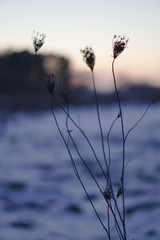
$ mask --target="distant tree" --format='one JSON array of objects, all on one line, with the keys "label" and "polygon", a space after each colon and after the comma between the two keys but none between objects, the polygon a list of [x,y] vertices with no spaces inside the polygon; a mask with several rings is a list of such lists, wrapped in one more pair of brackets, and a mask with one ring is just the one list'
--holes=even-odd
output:
[{"label": "distant tree", "polygon": [[[35,55],[30,53],[27,51],[23,51],[21,52],[14,52],[5,54],[0,56],[0,94],[23,93],[28,93],[35,92],[40,93],[44,92],[44,88],[41,83],[39,75],[35,66]],[[57,88],[59,91],[68,90],[70,87],[70,81],[69,62],[67,59],[61,56],[51,55],[41,55],[37,54],[36,59],[39,69],[43,78],[47,78],[51,73],[56,75],[57,83]],[[50,58],[54,59],[54,63],[50,69],[50,72],[48,71],[46,63],[48,58]]]}]

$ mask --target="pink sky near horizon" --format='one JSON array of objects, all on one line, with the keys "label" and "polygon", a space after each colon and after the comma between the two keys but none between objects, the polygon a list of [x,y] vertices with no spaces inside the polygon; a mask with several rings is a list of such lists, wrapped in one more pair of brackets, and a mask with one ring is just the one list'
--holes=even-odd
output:
[{"label": "pink sky near horizon", "polygon": [[135,83],[152,84],[160,87],[160,67],[159,60],[160,50],[159,46],[160,40],[160,16],[159,12],[160,8],[160,1],[156,0],[111,0],[94,0],[90,1],[82,0],[81,1],[71,0],[66,1],[64,0],[55,1],[49,0],[22,0],[24,1],[16,0],[0,0],[0,26],[1,30],[0,49],[0,53],[7,49],[20,50],[27,49],[31,51],[33,48],[31,40],[31,36],[34,29],[43,32],[47,35],[45,43],[39,53],[50,53],[62,55],[70,59],[74,71],[83,72],[88,74],[89,70],[83,61],[79,50],[89,45],[94,49],[96,56],[95,73],[97,77],[97,83],[100,88],[112,86],[111,64],[112,60],[112,39],[114,34],[124,35],[129,38],[129,42],[124,52],[119,57],[116,62],[116,73],[118,78],[122,81],[126,81]]}]

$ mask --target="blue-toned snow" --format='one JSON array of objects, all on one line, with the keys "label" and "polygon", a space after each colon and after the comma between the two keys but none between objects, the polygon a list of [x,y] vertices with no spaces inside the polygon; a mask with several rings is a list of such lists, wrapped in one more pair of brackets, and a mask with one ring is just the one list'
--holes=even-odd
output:
[{"label": "blue-toned snow", "polygon": [[[30,113],[20,112],[9,114],[2,112],[0,114],[0,240],[102,240],[107,239],[106,234],[95,215],[85,194],[74,173],[69,156],[55,124],[53,117],[50,111],[35,112]],[[126,223],[128,240],[160,240],[160,104],[154,104],[149,110],[146,115],[137,127],[128,136],[126,143],[126,156],[125,181],[126,211]],[[88,107],[72,107],[69,112],[73,118],[83,130],[90,140],[104,168],[100,136],[95,106]],[[120,118],[114,125],[110,135],[111,160],[111,174],[115,191],[120,185],[120,180],[122,161],[122,154]],[[69,141],[71,151],[72,151],[82,178],[105,225],[107,226],[107,207],[99,191],[93,182],[78,156],[77,156],[71,141]],[[97,177],[101,187],[105,188],[105,182],[92,153],[87,143],[82,135],[69,121],[69,127],[80,152],[96,177]],[[125,129],[126,133],[142,115],[148,104],[139,105],[129,104],[123,106],[123,113]],[[101,106],[100,112],[105,140],[106,154],[108,158],[108,151],[106,137],[112,122],[118,114],[118,110],[116,105]],[[65,125],[66,116],[61,110],[54,110],[59,123],[67,141],[67,135]],[[115,231],[113,233],[113,240],[119,239]],[[121,197],[118,202],[121,204]]]}]

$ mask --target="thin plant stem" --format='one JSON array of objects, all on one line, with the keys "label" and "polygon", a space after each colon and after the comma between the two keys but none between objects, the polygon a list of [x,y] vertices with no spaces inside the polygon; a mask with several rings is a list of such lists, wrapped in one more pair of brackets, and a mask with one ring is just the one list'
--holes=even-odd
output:
[{"label": "thin plant stem", "polygon": [[124,140],[126,141],[127,138],[130,132],[137,127],[138,123],[139,124],[146,114],[151,106],[160,100],[160,98],[157,99],[148,105],[146,109],[140,118],[129,130],[126,135]]},{"label": "thin plant stem", "polygon": [[[60,107],[67,116],[73,123],[83,135],[88,143],[90,147],[97,162],[102,172],[102,173],[106,179],[107,181],[107,177],[99,160],[92,145],[87,136],[71,117],[67,113],[63,107],[59,102],[55,96],[53,94],[52,98],[53,97],[55,101]],[[37,54],[35,51],[35,64],[37,71],[44,86],[46,89],[46,85],[41,73],[39,69],[39,68],[37,60]]]},{"label": "thin plant stem", "polygon": [[79,176],[77,169],[73,160],[73,158],[67,143],[60,128],[56,117],[52,106],[53,104],[53,99],[51,95],[51,110],[54,120],[56,124],[56,126],[64,143],[69,154],[72,164],[74,170],[75,172],[75,174],[78,178]]},{"label": "thin plant stem", "polygon": [[70,120],[76,127],[81,133],[84,137],[88,143],[90,147],[97,162],[101,170],[103,175],[106,179],[107,181],[107,177],[99,160],[93,147],[89,139],[85,133],[78,125],[73,119],[67,112],[57,99],[55,96],[53,96],[55,101],[58,105],[68,117]]},{"label": "thin plant stem", "polygon": [[107,179],[108,177],[109,172],[108,169],[108,165],[107,161],[106,156],[104,145],[104,140],[102,128],[100,116],[99,105],[97,93],[95,83],[94,72],[93,70],[91,71],[92,73],[93,87],[94,91],[96,106],[98,121],[100,130],[101,140],[102,146],[102,150],[103,154],[106,167],[107,173]]},{"label": "thin plant stem", "polygon": [[[98,120],[100,131],[101,136],[102,148],[104,159],[106,165],[107,173],[107,186],[109,183],[112,187],[111,177],[110,176],[109,168],[106,157],[104,145],[104,140],[102,128],[99,109],[99,104],[97,94],[95,83],[94,73],[92,69],[91,73],[92,71],[92,76],[93,84],[94,92],[96,104],[97,114]],[[115,199],[114,199],[117,210],[120,218],[122,222],[123,225],[123,223],[120,212],[119,213],[119,209],[116,203]]]},{"label": "thin plant stem", "polygon": [[71,161],[75,174],[79,181],[89,201],[99,221],[102,226],[106,232],[109,238],[109,240],[111,240],[110,236],[107,229],[103,223],[100,216],[99,215],[91,199],[90,195],[89,195],[87,190],[86,189],[85,185],[84,185],[82,180],[80,176],[76,165],[69,148],[67,143],[60,128],[56,117],[53,109],[53,99],[51,95],[51,111],[56,124],[56,126],[60,134],[65,145],[70,157]]},{"label": "thin plant stem", "polygon": [[110,213],[109,209],[110,211],[108,204],[107,206],[107,211],[108,225],[108,230],[110,236]]},{"label": "thin plant stem", "polygon": [[45,88],[46,88],[46,85],[40,70],[38,64],[38,62],[37,55],[38,57],[37,52],[35,52],[35,63],[36,69],[40,78],[41,81]]},{"label": "thin plant stem", "polygon": [[109,164],[108,168],[110,169],[111,161],[111,153],[110,146],[109,137],[114,124],[118,118],[117,116],[112,123],[108,132],[107,137],[108,153],[109,155]]},{"label": "thin plant stem", "polygon": [[119,231],[119,235],[120,233],[122,239],[125,240],[125,238],[122,233],[121,229],[119,225],[118,220],[114,211],[110,202],[111,201],[107,201],[107,203],[111,211],[115,221],[115,223],[117,227],[116,231],[117,230],[118,233]]},{"label": "thin plant stem", "polygon": [[[120,240],[122,239],[120,234],[118,230],[116,222],[115,223],[115,229],[116,229]],[[116,217],[116,203],[114,209],[115,215]],[[116,201],[117,203],[117,198]]]},{"label": "thin plant stem", "polygon": [[[92,178],[96,184],[101,193],[106,201],[108,206],[111,211],[117,225],[119,231],[123,239],[123,235],[120,228],[118,221],[114,212],[112,206],[109,202],[104,196],[104,194],[99,184],[94,176],[92,172],[81,155],[75,142],[71,134],[71,132],[68,127],[68,123],[67,126],[67,131],[72,142],[78,155],[87,169]],[[67,110],[69,116],[69,107],[67,102]],[[110,236],[109,230],[108,228],[108,232],[109,236],[108,237]]]},{"label": "thin plant stem", "polygon": [[[114,120],[111,125],[107,135],[107,142],[108,146],[109,158],[109,168],[110,170],[111,158],[111,153],[110,148],[109,137],[114,124],[117,120],[119,118],[119,114]],[[117,201],[114,195],[113,194],[113,199],[115,204],[115,208],[117,211],[120,219],[123,225],[123,220],[117,204]]]},{"label": "thin plant stem", "polygon": [[[88,171],[92,178],[96,184],[98,188],[102,194],[104,196],[103,192],[98,182],[92,172],[88,165],[82,156],[79,150],[78,151],[78,147],[71,134],[71,132],[68,127],[68,123],[66,127],[67,129],[67,131],[71,140],[78,155],[81,160]],[[67,108],[68,114],[69,116],[69,107],[67,103]]]},{"label": "thin plant stem", "polygon": [[[63,140],[71,160],[72,166],[74,170],[75,174],[81,185],[93,209],[100,223],[106,232],[109,240],[111,240],[110,231],[110,223],[108,220],[108,230],[105,226],[94,205],[90,197],[80,176],[76,165],[71,153],[68,145],[68,141],[66,141],[60,128],[54,112],[53,105],[53,99],[55,100],[58,105],[59,105],[66,115],[66,126],[69,126],[68,125],[68,119],[70,119],[72,123],[76,126],[85,138],[87,141],[91,149],[100,168],[103,174],[107,181],[107,183],[109,179],[111,185],[111,180],[109,174],[107,162],[105,153],[104,148],[104,142],[103,135],[100,118],[98,100],[95,85],[94,76],[93,74],[93,79],[95,92],[97,111],[97,113],[99,121],[101,134],[102,143],[102,147],[106,165],[107,169],[107,175],[106,175],[100,162],[95,152],[93,147],[85,133],[82,130],[75,121],[71,118],[68,109],[66,113],[66,111],[53,94],[51,94],[51,108],[52,114],[56,124],[58,130]],[[95,182],[104,198],[104,196],[103,192],[92,172],[82,157],[74,140],[72,137],[71,132],[68,127],[67,128],[69,129],[67,131],[72,141],[79,156],[84,164],[88,170],[91,176]],[[123,240],[125,240],[121,231],[118,221],[110,203],[105,199],[107,203],[108,207],[108,218],[110,218],[109,215],[109,209],[110,209],[115,220],[115,221],[117,228],[117,232],[119,233]],[[39,69],[36,57],[37,54],[35,52],[35,64],[39,75],[42,82],[46,89],[46,84],[43,78]],[[115,201],[115,206],[116,208],[122,223],[123,224],[122,218],[118,207]],[[114,201],[116,200],[113,197]]]},{"label": "thin plant stem", "polygon": [[[112,71],[114,83],[115,91],[118,104],[119,110],[120,119],[121,123],[122,137],[122,172],[121,179],[122,189],[124,189],[124,178],[125,162],[125,140],[124,125],[123,120],[122,109],[120,100],[117,87],[116,79],[114,69],[115,57],[112,62]],[[125,195],[123,190],[122,195],[123,211],[123,223],[124,239],[126,240],[126,236],[125,219]]]},{"label": "thin plant stem", "polygon": [[[76,126],[79,131],[80,131],[87,141],[90,147],[91,148],[96,160],[97,160],[98,163],[102,171],[102,172],[106,179],[107,179],[107,178],[102,167],[96,154],[94,149],[85,133],[83,131],[76,123],[71,117],[70,115],[59,102],[53,94],[53,97],[55,101],[63,111],[66,115],[68,120],[69,119],[70,119],[72,123]],[[121,221],[123,224],[123,220],[120,212],[116,201],[115,198],[113,198],[118,214]],[[111,181],[110,179],[110,183],[111,185]]]},{"label": "thin plant stem", "polygon": [[[67,131],[77,152],[79,156],[83,162],[89,172],[96,183],[102,194],[103,194],[103,193],[97,181],[93,175],[92,175],[91,171],[88,166],[83,159],[80,154],[77,146],[72,136],[71,135],[71,130],[70,132],[68,124],[69,108],[68,103],[66,104],[67,106],[67,110],[66,125]],[[109,240],[111,240],[110,233],[104,225],[99,215],[96,210],[90,197],[84,185],[80,179],[80,181],[82,186],[94,210],[101,224],[107,233]]]}]

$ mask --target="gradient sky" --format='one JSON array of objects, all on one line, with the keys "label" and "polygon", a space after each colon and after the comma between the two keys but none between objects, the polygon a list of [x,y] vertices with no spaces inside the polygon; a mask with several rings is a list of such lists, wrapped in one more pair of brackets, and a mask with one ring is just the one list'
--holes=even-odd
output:
[{"label": "gradient sky", "polygon": [[140,83],[150,83],[160,86],[160,4],[160,0],[69,0],[0,0],[0,27],[1,31],[0,44],[0,52],[10,49],[17,50],[28,49],[32,51],[33,47],[31,41],[31,37],[33,30],[43,32],[47,35],[45,44],[39,52],[42,53],[55,53],[66,56],[70,59],[75,70],[82,71],[88,73],[89,70],[83,61],[79,50],[87,46],[91,46],[94,50],[96,54],[96,60],[95,71],[99,79],[101,86],[109,84],[111,80],[112,42],[113,35],[116,34],[129,37],[129,42],[127,48],[119,57],[116,64],[116,71],[121,81]]}]

